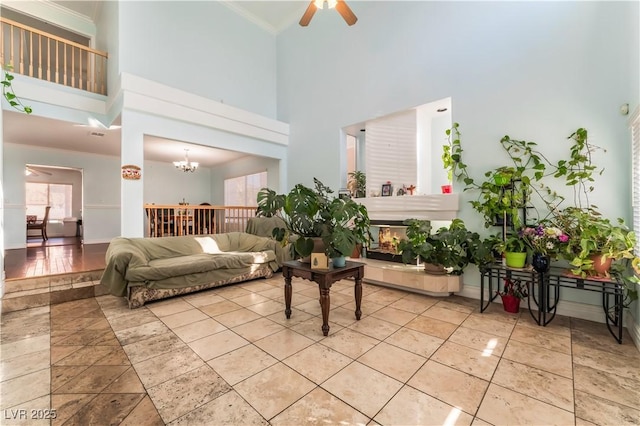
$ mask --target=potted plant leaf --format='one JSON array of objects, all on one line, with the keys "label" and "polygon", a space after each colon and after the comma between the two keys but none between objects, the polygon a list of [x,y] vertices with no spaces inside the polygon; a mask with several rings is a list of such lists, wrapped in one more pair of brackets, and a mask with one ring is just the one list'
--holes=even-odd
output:
[{"label": "potted plant leaf", "polygon": [[502,245],[502,250],[501,250],[505,257],[506,266],[516,268],[522,268],[525,266],[527,257],[527,245],[525,240],[520,233],[512,233],[506,237]]},{"label": "potted plant leaf", "polygon": [[524,298],[528,296],[528,291],[527,284],[518,279],[505,278],[502,292],[497,292],[501,297],[503,305],[505,311],[511,313],[518,313],[519,309],[520,301]]},{"label": "potted plant leaf", "polygon": [[265,217],[278,216],[284,221],[286,227],[273,229],[273,237],[284,244],[293,241],[292,248],[295,254],[303,258],[308,257],[313,252],[325,252],[331,257],[340,255],[349,256],[357,243],[366,244],[369,240],[369,227],[370,223],[366,207],[352,200],[332,196],[333,190],[314,177],[314,188],[309,188],[301,184],[296,184],[288,194],[279,194],[268,188],[262,188],[257,195],[258,206],[256,215]]},{"label": "potted plant leaf", "polygon": [[355,171],[348,174],[348,179],[347,186],[349,190],[354,198],[361,198],[366,197],[366,174],[361,171]]}]

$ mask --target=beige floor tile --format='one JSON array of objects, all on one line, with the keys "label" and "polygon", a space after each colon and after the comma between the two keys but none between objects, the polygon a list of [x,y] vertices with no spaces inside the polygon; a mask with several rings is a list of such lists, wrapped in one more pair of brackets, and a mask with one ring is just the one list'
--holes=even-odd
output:
[{"label": "beige floor tile", "polygon": [[401,348],[426,358],[429,358],[444,342],[444,340],[421,332],[405,328],[402,328],[387,338],[385,342]]},{"label": "beige floor tile", "polygon": [[215,418],[215,425],[241,425],[245,426],[264,425],[268,425],[267,421],[243,399],[234,391],[230,391],[220,396],[177,419],[169,424],[170,426],[189,425],[193,426],[198,425],[210,425]]},{"label": "beige floor tile", "polygon": [[415,314],[420,314],[430,307],[436,304],[438,300],[436,300],[427,296],[422,296],[418,299],[405,297],[394,302],[389,305],[389,307],[406,311]]},{"label": "beige floor tile", "polygon": [[94,364],[108,355],[116,352],[120,347],[108,346],[83,346],[58,362],[54,365],[63,366],[84,365],[88,366]]},{"label": "beige floor tile", "polygon": [[404,297],[407,294],[400,291],[387,289],[383,289],[371,294],[368,294],[363,291],[363,303],[365,304],[370,302],[385,306],[395,302]]},{"label": "beige floor tile", "polygon": [[285,309],[285,305],[282,303],[273,300],[270,300],[249,306],[246,308],[256,313],[263,316],[267,316],[275,313],[282,312],[284,313]]},{"label": "beige floor tile", "polygon": [[473,423],[472,421],[471,426],[492,426],[491,424],[477,417],[476,416],[473,420]]},{"label": "beige floor tile", "polygon": [[[362,318],[372,315],[375,312],[387,306],[387,305],[375,303],[371,301],[365,301],[363,298],[361,305]],[[345,304],[340,307],[343,308],[352,311],[350,312],[355,312],[355,301],[350,302]]]},{"label": "beige floor tile", "polygon": [[[245,307],[253,305],[264,302],[269,300],[269,298],[261,295],[256,292],[251,292],[251,293],[238,297],[231,299],[233,302],[241,306]],[[270,289],[273,287],[266,285]]]},{"label": "beige floor tile", "polygon": [[511,335],[511,340],[515,340],[527,344],[534,345],[551,350],[567,354],[571,354],[571,337],[562,336],[544,331],[544,327],[539,327],[537,330],[530,327],[522,327],[516,326]]},{"label": "beige floor tile", "polygon": [[453,324],[460,325],[469,315],[469,313],[463,312],[456,310],[448,309],[444,307],[439,303],[424,311],[421,315],[439,320],[448,322]]},{"label": "beige floor tile", "polygon": [[254,344],[272,356],[279,360],[281,360],[313,344],[313,340],[309,339],[294,331],[289,329],[286,329],[254,342]]},{"label": "beige floor tile", "polygon": [[[258,292],[259,295],[266,297],[270,299],[275,299],[284,298],[284,289],[283,287],[279,288],[276,288],[272,287],[272,288]],[[294,293],[292,299],[295,299],[296,290],[294,287]]]},{"label": "beige floor tile", "polygon": [[51,366],[51,383],[50,388],[52,393],[55,393],[59,387],[63,385],[86,370],[90,366]]},{"label": "beige floor tile", "polygon": [[[325,337],[322,332],[322,318],[316,316],[298,324],[291,326],[290,329],[312,340],[317,341],[323,340]],[[328,334],[330,336],[338,332],[344,328],[343,326],[333,322],[334,316],[330,316],[329,324],[330,328]],[[336,317],[340,317],[340,315],[336,315]],[[340,320],[340,318],[334,318],[336,319]]]},{"label": "beige floor tile", "polygon": [[622,355],[614,355],[610,352],[597,349],[593,347],[587,347],[577,344],[572,345],[573,351],[573,363],[597,369],[620,376],[636,380],[640,380],[640,370],[638,367],[640,360],[634,356],[630,357]]},{"label": "beige floor tile", "polygon": [[[238,286],[247,290],[253,293],[257,293],[274,288],[274,283],[272,283],[266,279],[264,280],[255,280],[239,283]],[[280,277],[275,285],[281,288],[283,285],[283,279],[284,278]]]},{"label": "beige floor tile", "polygon": [[125,312],[119,315],[112,317],[107,317],[110,324],[114,332],[142,325],[146,323],[158,321],[158,317],[144,307],[132,310],[125,308]]},{"label": "beige floor tile", "polygon": [[349,328],[360,333],[364,334],[379,340],[383,340],[398,330],[401,326],[370,316],[353,323]]},{"label": "beige floor tile", "polygon": [[623,337],[623,341],[621,345],[609,334],[607,329],[607,334],[596,333],[592,333],[579,329],[574,329],[570,333],[572,344],[584,347],[594,347],[600,350],[614,354],[632,358],[636,358],[640,363],[640,352],[631,339]]},{"label": "beige floor tile", "polygon": [[116,331],[115,333],[121,345],[127,345],[133,343],[152,337],[169,332],[168,328],[161,320],[156,320],[156,321],[144,323],[144,324]]},{"label": "beige floor tile", "polygon": [[253,345],[247,345],[215,358],[211,359],[208,363],[227,383],[234,385],[246,379],[251,376],[260,372],[278,362],[275,358]]},{"label": "beige floor tile", "polygon": [[373,317],[398,325],[403,326],[418,316],[414,313],[408,311],[400,309],[389,306],[372,313]]},{"label": "beige floor tile", "polygon": [[166,333],[124,346],[123,347],[132,364],[136,364],[143,361],[175,350],[185,346],[185,343],[172,333]]},{"label": "beige floor tile", "polygon": [[576,418],[576,426],[597,426],[596,424],[580,418]]},{"label": "beige floor tile", "polygon": [[135,407],[123,421],[119,426],[137,426],[141,425],[150,426],[164,426],[164,423],[158,413],[149,396],[145,396]]},{"label": "beige floor tile", "polygon": [[483,351],[484,354],[491,355],[501,356],[504,351],[508,340],[507,338],[472,329],[463,326],[456,329],[456,331],[449,337],[449,341],[465,346]]},{"label": "beige floor tile", "polygon": [[230,330],[228,330],[191,342],[188,344],[203,360],[208,361],[211,359],[232,351],[250,343],[249,342]]},{"label": "beige floor tile", "polygon": [[236,385],[234,388],[240,395],[245,400],[266,419],[269,420],[312,390],[315,386],[315,384],[282,363],[278,363]]},{"label": "beige floor tile", "polygon": [[272,314],[265,317],[273,321],[286,327],[291,327],[295,325],[305,321],[313,317],[314,316],[308,313],[292,307],[292,312],[291,317],[287,319],[284,312],[277,312]]},{"label": "beige floor tile", "polygon": [[43,369],[35,372],[4,381],[0,385],[0,409],[5,409],[10,407],[14,407],[22,403],[50,394],[50,369]]},{"label": "beige floor tile", "polygon": [[444,365],[430,360],[406,383],[428,395],[440,400],[469,414],[475,414],[478,408],[488,386],[489,382]]},{"label": "beige floor tile", "polygon": [[216,289],[212,289],[204,292],[199,292],[191,295],[183,296],[183,299],[194,307],[199,308],[213,304],[226,301],[226,299],[220,296],[215,293]]},{"label": "beige floor tile", "polygon": [[353,362],[323,383],[321,388],[323,388],[343,401],[369,417],[373,417],[396,393],[402,387],[402,383],[364,365],[357,362]]},{"label": "beige floor tile", "polygon": [[204,361],[188,346],[183,346],[172,351],[151,358],[133,365],[140,379],[147,389],[152,387],[204,365]]},{"label": "beige floor tile", "polygon": [[492,382],[503,387],[526,395],[541,401],[555,406],[570,412],[574,412],[573,381],[567,378],[519,363],[514,362],[506,359],[502,359],[493,377]]},{"label": "beige floor tile", "polygon": [[578,364],[574,364],[574,377],[575,389],[590,394],[624,405],[634,408],[640,408],[640,381],[615,375],[610,372],[595,369]]},{"label": "beige floor tile", "polygon": [[353,359],[355,359],[372,348],[380,342],[378,340],[354,331],[350,329],[346,328],[334,334],[327,337],[320,341],[320,343],[333,349]]},{"label": "beige floor tile", "polygon": [[78,350],[83,348],[85,346],[79,345],[75,346],[52,346],[50,350],[51,360],[51,364],[54,365],[68,356],[72,354]]},{"label": "beige floor tile", "polygon": [[576,417],[598,425],[636,426],[640,423],[640,410],[636,407],[633,408],[577,390],[575,392],[575,411]]},{"label": "beige floor tile", "polygon": [[228,328],[217,320],[220,317],[216,317],[216,320],[205,316],[206,319],[199,321],[190,323],[173,329],[173,332],[182,340],[187,343],[194,341],[207,336],[221,332]]},{"label": "beige floor tile", "polygon": [[173,329],[195,322],[203,320],[208,318],[208,316],[199,310],[194,308],[185,311],[170,315],[162,317],[161,320],[168,328]]},{"label": "beige floor tile", "polygon": [[534,346],[518,342],[519,341],[510,340],[502,356],[506,359],[520,363],[571,379],[572,377],[572,359],[570,355],[565,354]]},{"label": "beige floor tile", "polygon": [[521,394],[493,384],[491,384],[488,389],[477,414],[479,418],[493,424],[526,425],[570,425],[574,424],[574,415],[569,412]]},{"label": "beige floor tile", "polygon": [[316,388],[271,420],[270,424],[277,426],[287,426],[299,424],[312,425],[324,425],[328,424],[345,425],[364,425],[368,423],[369,419],[365,415],[346,404],[324,390],[320,388]]},{"label": "beige floor tile", "polygon": [[446,298],[437,302],[437,307],[451,310],[463,313],[469,314],[476,311],[477,307],[475,304],[471,305],[466,304],[456,303],[453,297],[450,302],[448,299],[450,298]]},{"label": "beige floor tile", "polygon": [[513,330],[515,324],[507,321],[501,321],[492,317],[486,316],[482,314],[473,313],[461,324],[465,327],[508,338]]},{"label": "beige floor tile", "polygon": [[405,325],[406,327],[422,333],[431,335],[443,339],[447,339],[456,329],[458,325],[425,316],[419,316]]},{"label": "beige floor tile", "polygon": [[321,309],[319,299],[312,299],[300,304],[298,304],[295,306],[297,309],[305,312],[314,316],[318,316],[322,314]]},{"label": "beige floor tile", "polygon": [[[330,293],[330,310],[337,307],[342,306],[348,303],[352,303],[354,300],[353,290],[351,290],[351,294],[348,295],[333,291],[333,288]],[[318,300],[318,296],[316,295],[315,299]]]},{"label": "beige floor tile", "polygon": [[107,354],[102,358],[95,362],[94,365],[131,365],[130,361],[128,357],[120,345],[117,346],[112,346],[113,351],[112,351]]},{"label": "beige floor tile", "polygon": [[[313,297],[304,296],[304,295],[296,293],[292,298],[291,305],[292,307],[296,307],[298,306],[306,303],[313,300],[317,301],[319,300],[317,296]],[[273,298],[270,300],[276,301],[280,303],[285,304],[285,299],[283,294],[279,297]]]},{"label": "beige floor tile", "polygon": [[0,383],[13,378],[41,370],[50,368],[50,351],[47,347],[47,349],[36,352],[26,354],[16,358],[0,361]]},{"label": "beige floor tile", "polygon": [[433,360],[488,381],[492,376],[500,359],[499,357],[491,355],[487,356],[481,351],[463,346],[450,342],[445,342],[435,353],[431,358]]},{"label": "beige floor tile", "polygon": [[425,363],[426,358],[384,342],[382,342],[358,358],[357,361],[389,376],[404,383]]},{"label": "beige floor tile", "polygon": [[[543,327],[539,326],[529,314],[525,313],[518,319],[517,327],[525,327],[536,330],[542,330],[546,332],[566,337],[571,337],[570,317],[556,315],[552,322]],[[533,314],[538,314],[535,310]]]},{"label": "beige floor tile", "polygon": [[430,396],[405,385],[373,419],[380,424],[385,425],[470,425],[472,421],[473,417],[463,412],[459,409],[444,403]]},{"label": "beige floor tile", "polygon": [[241,309],[237,310],[216,316],[215,320],[227,327],[230,328],[253,321],[261,317],[262,316],[246,308]]},{"label": "beige floor tile", "polygon": [[250,294],[251,292],[245,289],[240,286],[232,285],[228,285],[226,286],[220,287],[216,289],[216,294],[223,297],[227,299],[232,299]]},{"label": "beige floor tile", "polygon": [[222,301],[211,304],[205,306],[199,307],[200,310],[211,317],[212,317],[236,310],[242,309],[242,306],[227,300]]},{"label": "beige floor tile", "polygon": [[0,345],[0,361],[6,361],[13,358],[17,358],[32,353],[50,349],[50,337],[47,333],[42,335],[15,341],[10,343]]},{"label": "beige floor tile", "polygon": [[162,317],[189,310],[194,307],[180,298],[172,298],[167,300],[159,301],[155,301],[144,305],[158,317]]},{"label": "beige floor tile", "polygon": [[273,334],[281,331],[285,329],[285,327],[267,318],[261,318],[256,320],[243,324],[233,328],[233,331],[252,343],[253,342]]},{"label": "beige floor tile", "polygon": [[283,360],[284,363],[307,378],[318,384],[322,383],[347,365],[352,362],[352,360],[336,351],[320,344],[316,343]]},{"label": "beige floor tile", "polygon": [[148,389],[148,393],[162,418],[166,423],[170,422],[182,416],[225,393],[230,391],[231,387],[207,365],[203,366]]},{"label": "beige floor tile", "polygon": [[[329,323],[331,327],[334,327],[336,324],[342,327],[346,327],[351,325],[358,321],[355,316],[355,310],[347,309],[341,306],[334,309],[331,309],[329,315]],[[320,324],[322,324],[322,320],[321,316],[317,316],[320,320]]]}]

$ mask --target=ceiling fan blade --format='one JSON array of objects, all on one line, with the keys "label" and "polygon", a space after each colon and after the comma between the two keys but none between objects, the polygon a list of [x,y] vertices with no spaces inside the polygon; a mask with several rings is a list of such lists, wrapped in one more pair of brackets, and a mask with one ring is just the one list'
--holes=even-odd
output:
[{"label": "ceiling fan blade", "polygon": [[312,18],[317,10],[317,8],[315,5],[313,0],[312,0],[309,5],[298,24],[302,26],[308,26]]},{"label": "ceiling fan blade", "polygon": [[349,26],[353,25],[358,21],[356,16],[349,7],[344,0],[337,0],[336,9],[340,14]]}]

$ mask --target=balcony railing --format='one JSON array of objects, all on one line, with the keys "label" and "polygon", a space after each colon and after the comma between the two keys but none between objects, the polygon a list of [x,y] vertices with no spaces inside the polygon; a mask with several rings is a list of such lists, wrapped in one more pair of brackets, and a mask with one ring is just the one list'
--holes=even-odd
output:
[{"label": "balcony railing", "polygon": [[147,222],[145,235],[151,237],[216,234],[231,232],[242,232],[246,230],[248,220],[255,216],[256,208],[241,206],[212,206],[190,205],[165,205],[145,204]]},{"label": "balcony railing", "polygon": [[3,66],[10,65],[16,73],[100,94],[107,95],[106,77],[107,61],[108,56],[106,52],[102,52],[2,17],[0,17],[0,62]]}]

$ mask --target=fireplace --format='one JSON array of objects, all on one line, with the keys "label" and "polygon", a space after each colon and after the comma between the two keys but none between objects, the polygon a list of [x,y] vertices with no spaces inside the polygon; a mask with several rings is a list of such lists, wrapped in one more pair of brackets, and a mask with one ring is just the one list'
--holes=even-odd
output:
[{"label": "fireplace", "polygon": [[367,258],[397,262],[402,263],[402,257],[397,250],[397,245],[401,239],[406,238],[406,230],[407,226],[403,224],[403,221],[393,220],[371,220],[370,231],[372,238],[366,254]]}]

